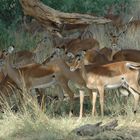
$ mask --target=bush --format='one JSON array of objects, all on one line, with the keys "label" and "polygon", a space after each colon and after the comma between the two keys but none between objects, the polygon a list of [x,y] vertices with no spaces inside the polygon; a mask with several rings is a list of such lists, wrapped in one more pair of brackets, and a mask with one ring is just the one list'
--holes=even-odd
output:
[{"label": "bush", "polygon": [[21,4],[20,6],[19,0],[0,0],[0,18],[2,21],[3,22],[7,25],[10,25],[11,23],[22,15]]},{"label": "bush", "polygon": [[99,15],[104,15],[108,7],[108,6],[115,5],[116,3],[117,7],[115,12],[118,13],[122,12],[122,10],[124,10],[126,12],[128,12],[128,10],[126,10],[129,7],[125,7],[124,9],[121,9],[122,7],[120,6],[125,5],[129,6],[131,2],[130,0],[122,0],[124,1],[116,0],[62,0],[58,2],[57,0],[42,0],[44,3],[53,8],[61,11],[67,12],[71,12],[86,13],[94,14]]}]

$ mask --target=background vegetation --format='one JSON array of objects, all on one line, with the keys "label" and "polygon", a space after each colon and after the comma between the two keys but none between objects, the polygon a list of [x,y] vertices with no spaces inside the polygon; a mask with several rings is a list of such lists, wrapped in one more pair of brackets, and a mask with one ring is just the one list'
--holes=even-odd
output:
[{"label": "background vegetation", "polygon": [[[139,140],[140,136],[138,129],[140,129],[140,124],[139,109],[138,111],[138,115],[134,117],[132,110],[133,99],[131,96],[128,101],[125,105],[122,98],[118,97],[113,90],[107,93],[107,97],[105,100],[105,113],[106,117],[103,119],[99,116],[93,118],[87,115],[91,113],[91,105],[88,99],[84,104],[84,108],[86,105],[86,112],[85,110],[87,116],[83,118],[81,122],[76,122],[77,118],[74,117],[70,118],[68,116],[69,106],[69,102],[64,102],[60,110],[61,116],[60,114],[56,117],[54,117],[53,106],[55,106],[55,103],[50,105],[47,109],[47,113],[42,112],[36,102],[30,100],[26,102],[28,104],[30,103],[31,108],[25,106],[23,111],[18,113],[11,112],[10,109],[0,116],[0,140],[35,140],[57,139],[82,139],[70,133],[72,129],[81,125],[89,123],[96,123],[99,121],[107,122],[108,121],[115,118],[119,120],[119,129],[114,131],[101,134],[93,138],[100,140],[110,139],[115,140],[121,140],[125,138],[130,140],[134,139]],[[24,30],[22,25],[24,20],[22,20],[23,14],[22,9],[20,5],[19,0],[0,0],[0,49],[7,48],[10,44],[14,44],[18,49],[30,49],[34,47],[41,38],[35,38],[29,33]],[[116,9],[112,12],[115,14],[125,13],[129,14],[132,10],[132,0],[58,0],[41,0],[46,4],[51,7],[65,12],[73,12],[93,14],[98,16],[102,16],[106,14],[108,7],[112,5],[116,5]],[[79,104],[78,99],[75,109],[75,116],[79,109]],[[48,89],[48,91],[51,95],[51,93],[58,92],[54,86],[54,90]],[[97,112],[99,115],[99,98],[97,104]],[[122,8],[121,5],[124,5],[125,3],[126,7]],[[115,97],[112,99],[112,95]]]},{"label": "background vegetation", "polygon": [[[11,44],[15,44],[18,48],[27,49],[32,48],[35,44],[33,39],[28,39],[29,35],[27,32],[23,32],[22,29],[22,20],[23,14],[21,6],[19,0],[0,0],[0,47],[3,48],[4,48],[10,45]],[[58,0],[42,0],[44,3],[53,8],[66,12],[71,12],[86,13],[95,15],[99,16],[102,15],[102,16],[106,14],[107,12],[108,7],[112,5],[116,5],[115,7],[114,14],[117,14],[130,11],[131,0],[60,0],[58,3]],[[17,44],[16,36],[18,36],[18,40],[20,40],[20,45],[18,42]],[[25,40],[27,41],[23,43],[21,40],[24,36]],[[31,45],[26,45],[29,44]],[[125,4],[125,8],[124,6]]]}]

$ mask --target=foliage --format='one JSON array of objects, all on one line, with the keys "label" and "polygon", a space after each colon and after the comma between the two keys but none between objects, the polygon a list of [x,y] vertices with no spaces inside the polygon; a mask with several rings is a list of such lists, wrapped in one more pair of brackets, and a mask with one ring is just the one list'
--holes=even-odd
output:
[{"label": "foliage", "polygon": [[3,22],[7,25],[9,25],[15,20],[16,20],[22,15],[21,6],[19,2],[19,0],[0,0],[0,18],[2,21]]},{"label": "foliage", "polygon": [[13,44],[15,45],[17,50],[24,49],[28,50],[32,48],[36,45],[39,40],[40,39],[36,39],[36,40],[27,32],[25,32],[21,29],[15,29],[18,27],[15,27],[15,24],[10,24],[12,25],[7,28],[5,24],[1,22],[0,23],[0,49],[2,49],[6,48],[11,45]]},{"label": "foliage", "polygon": [[[104,15],[109,6],[117,4],[115,12],[117,13],[121,11],[122,11],[121,6],[122,5],[129,5],[131,0],[95,0],[62,0],[58,2],[58,0],[43,0],[41,1],[55,9],[60,10],[66,12],[72,12],[87,13],[99,15]],[[16,20],[17,21],[22,15],[22,10],[21,6],[19,2],[19,0],[0,0],[0,18],[6,25],[10,25],[12,22]],[[126,10],[126,6],[124,10],[125,12]],[[128,10],[128,7],[127,8]]]},{"label": "foliage", "polygon": [[[125,12],[129,12],[125,10],[127,9],[128,11],[128,6],[129,6],[131,1],[129,0],[121,0],[123,1],[117,0],[62,0],[58,2],[57,0],[42,0],[44,3],[55,9],[60,10],[66,12],[72,12],[87,13],[99,15],[103,15],[106,14],[106,10],[107,10],[109,6],[113,5],[117,5],[114,7],[116,8],[115,13],[123,12],[121,11],[123,10]],[[122,8],[123,5],[127,7]]]},{"label": "foliage", "polygon": [[[20,32],[23,31],[19,28],[22,28],[22,17],[23,15],[21,6],[19,0],[0,0],[0,43],[0,47],[3,48],[4,48],[10,45],[10,44],[14,44],[18,46],[18,48],[22,46],[22,48],[28,48],[34,46],[35,43],[32,42],[35,42],[31,39],[29,39],[29,37],[28,33]],[[107,13],[107,11],[106,11],[110,5],[115,4],[119,5],[118,6],[116,11],[115,9],[115,13],[118,13],[118,11],[121,11],[119,6],[124,3],[130,4],[130,0],[122,0],[124,1],[116,0],[62,0],[58,2],[58,0],[40,0],[49,6],[55,9],[66,12],[73,12],[86,13],[98,15],[103,15]],[[21,38],[25,38],[23,39],[25,43],[24,44],[22,40],[21,42]],[[17,38],[19,40],[19,44],[17,40]],[[19,32],[16,31],[18,30]]]}]

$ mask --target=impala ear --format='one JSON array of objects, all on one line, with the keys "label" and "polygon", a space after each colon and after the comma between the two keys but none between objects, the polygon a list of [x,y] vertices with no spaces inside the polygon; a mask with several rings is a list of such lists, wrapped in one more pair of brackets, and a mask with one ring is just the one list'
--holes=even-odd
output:
[{"label": "impala ear", "polygon": [[8,47],[8,53],[10,53],[10,54],[14,51],[15,47],[16,46],[12,45]]},{"label": "impala ear", "polygon": [[84,50],[81,52],[81,56],[84,57],[86,53],[86,50]]},{"label": "impala ear", "polygon": [[62,34],[58,31],[55,29],[51,31],[53,32],[52,33],[56,35],[57,37],[62,38],[63,38]]},{"label": "impala ear", "polygon": [[82,50],[84,51],[78,52],[76,56],[77,60],[80,60],[84,58],[86,53],[86,50]]},{"label": "impala ear", "polygon": [[2,67],[5,63],[5,59],[0,59],[0,67]]},{"label": "impala ear", "polygon": [[52,54],[54,57],[54,55],[58,56],[62,56],[64,53],[64,49],[62,48],[56,47],[53,52]]}]

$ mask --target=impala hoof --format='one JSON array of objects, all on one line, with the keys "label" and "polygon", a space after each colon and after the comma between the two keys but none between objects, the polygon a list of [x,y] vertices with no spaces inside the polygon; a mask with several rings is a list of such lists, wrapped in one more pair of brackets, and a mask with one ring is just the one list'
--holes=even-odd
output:
[{"label": "impala hoof", "polygon": [[136,111],[134,111],[134,114],[136,114]]}]

